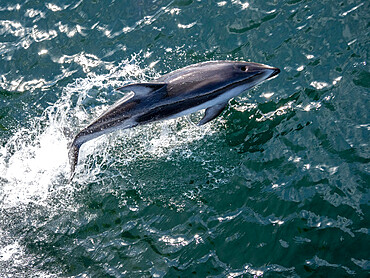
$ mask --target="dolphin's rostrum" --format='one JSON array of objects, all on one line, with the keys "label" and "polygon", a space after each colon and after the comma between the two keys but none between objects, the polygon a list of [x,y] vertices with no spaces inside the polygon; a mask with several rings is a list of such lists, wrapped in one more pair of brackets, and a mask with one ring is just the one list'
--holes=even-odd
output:
[{"label": "dolphin's rostrum", "polygon": [[235,97],[244,91],[280,73],[279,69],[261,64],[241,61],[210,61],[188,66],[169,73],[149,83],[138,83],[127,85],[117,90],[131,92],[113,105],[97,119],[77,134],[71,145],[70,156],[71,172],[73,176],[78,160],[79,150],[82,144],[95,138],[118,129],[125,129],[160,120],[175,118],[195,112],[206,108],[204,116],[197,125],[202,125],[212,120],[221,114],[231,98]]}]

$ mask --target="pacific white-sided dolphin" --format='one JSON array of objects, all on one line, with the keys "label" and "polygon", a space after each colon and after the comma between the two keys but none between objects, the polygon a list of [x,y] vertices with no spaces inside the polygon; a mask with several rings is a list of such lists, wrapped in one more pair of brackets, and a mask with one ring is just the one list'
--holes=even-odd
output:
[{"label": "pacific white-sided dolphin", "polygon": [[72,178],[78,161],[79,150],[82,144],[90,140],[118,129],[125,129],[160,120],[170,119],[186,115],[206,108],[204,116],[197,125],[202,125],[212,120],[221,114],[231,98],[235,97],[244,91],[278,74],[280,69],[261,64],[241,61],[210,61],[188,66],[169,73],[151,82],[130,84],[117,89],[121,91],[130,91],[130,93],[118,101],[99,117],[75,136],[70,149],[70,159]]}]

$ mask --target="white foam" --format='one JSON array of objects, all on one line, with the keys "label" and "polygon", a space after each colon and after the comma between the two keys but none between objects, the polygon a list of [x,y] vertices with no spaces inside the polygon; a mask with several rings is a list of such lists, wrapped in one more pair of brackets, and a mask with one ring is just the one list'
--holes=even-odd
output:
[{"label": "white foam", "polygon": [[[67,157],[67,141],[60,130],[55,126],[49,126],[41,133],[37,130],[22,130],[17,132],[13,137],[5,146],[1,148],[1,152],[6,157],[0,163],[0,174],[5,181],[2,187],[2,207],[4,208],[17,206],[21,203],[36,202],[42,201],[46,199],[48,194],[48,189],[58,177],[66,171],[68,162]],[[16,149],[13,153],[10,149]]]},{"label": "white foam", "polygon": [[[112,98],[108,94],[116,94],[117,99],[124,96],[112,89],[127,84],[127,80],[133,76],[142,81],[149,80],[153,73],[149,68],[142,69],[133,61],[126,61],[113,68],[105,75],[98,75],[90,74],[88,78],[80,79],[64,88],[62,95],[58,101],[47,108],[42,116],[33,118],[31,123],[25,123],[25,127],[17,129],[5,145],[0,147],[0,196],[2,208],[16,207],[20,204],[36,203],[46,205],[52,189],[68,186],[69,171],[68,152],[68,146],[71,141],[64,133],[65,128],[75,134],[108,107],[107,99]],[[81,183],[90,182],[101,173],[100,166],[107,161],[112,153],[106,150],[118,148],[120,143],[124,144],[123,153],[115,157],[114,167],[121,167],[130,161],[142,156],[160,157],[170,154],[172,150],[179,148],[212,132],[211,126],[198,127],[182,118],[147,125],[101,137],[84,144],[80,151],[80,160],[74,182]],[[96,107],[86,112],[85,108]],[[100,158],[100,165],[96,162]],[[94,105],[89,104],[94,101]]]}]

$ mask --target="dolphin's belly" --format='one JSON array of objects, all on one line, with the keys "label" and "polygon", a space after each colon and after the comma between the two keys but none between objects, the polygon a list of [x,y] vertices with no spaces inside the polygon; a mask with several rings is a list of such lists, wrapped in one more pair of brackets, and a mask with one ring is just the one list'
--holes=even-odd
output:
[{"label": "dolphin's belly", "polygon": [[206,109],[213,106],[221,104],[226,103],[232,98],[238,95],[244,91],[246,86],[242,85],[226,91],[222,93],[218,96],[214,98],[212,98],[198,105],[181,111],[166,118],[167,119],[172,119],[178,117],[184,116],[198,111],[201,110]]},{"label": "dolphin's belly", "polygon": [[247,85],[242,85],[237,87],[212,93],[204,94],[200,96],[196,96],[192,98],[183,99],[162,105],[155,106],[148,110],[135,117],[137,124],[144,124],[160,120],[171,119],[187,115],[198,111],[204,109],[217,105],[221,104],[225,104],[232,98],[238,95],[246,89]]}]

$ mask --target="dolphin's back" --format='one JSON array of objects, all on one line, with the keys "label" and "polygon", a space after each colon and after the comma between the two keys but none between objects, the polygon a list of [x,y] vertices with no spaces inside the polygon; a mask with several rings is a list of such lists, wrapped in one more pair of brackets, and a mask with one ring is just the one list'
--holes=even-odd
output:
[{"label": "dolphin's back", "polygon": [[[231,83],[234,80],[233,75],[236,71],[234,69],[237,64],[221,61],[210,61],[189,66],[166,74],[155,81],[167,83],[167,93],[169,98],[175,98],[180,97],[182,98],[190,96],[193,94],[202,94],[202,92],[211,92],[223,86],[227,85],[228,81]],[[229,70],[225,70],[225,68],[229,68]]]}]

